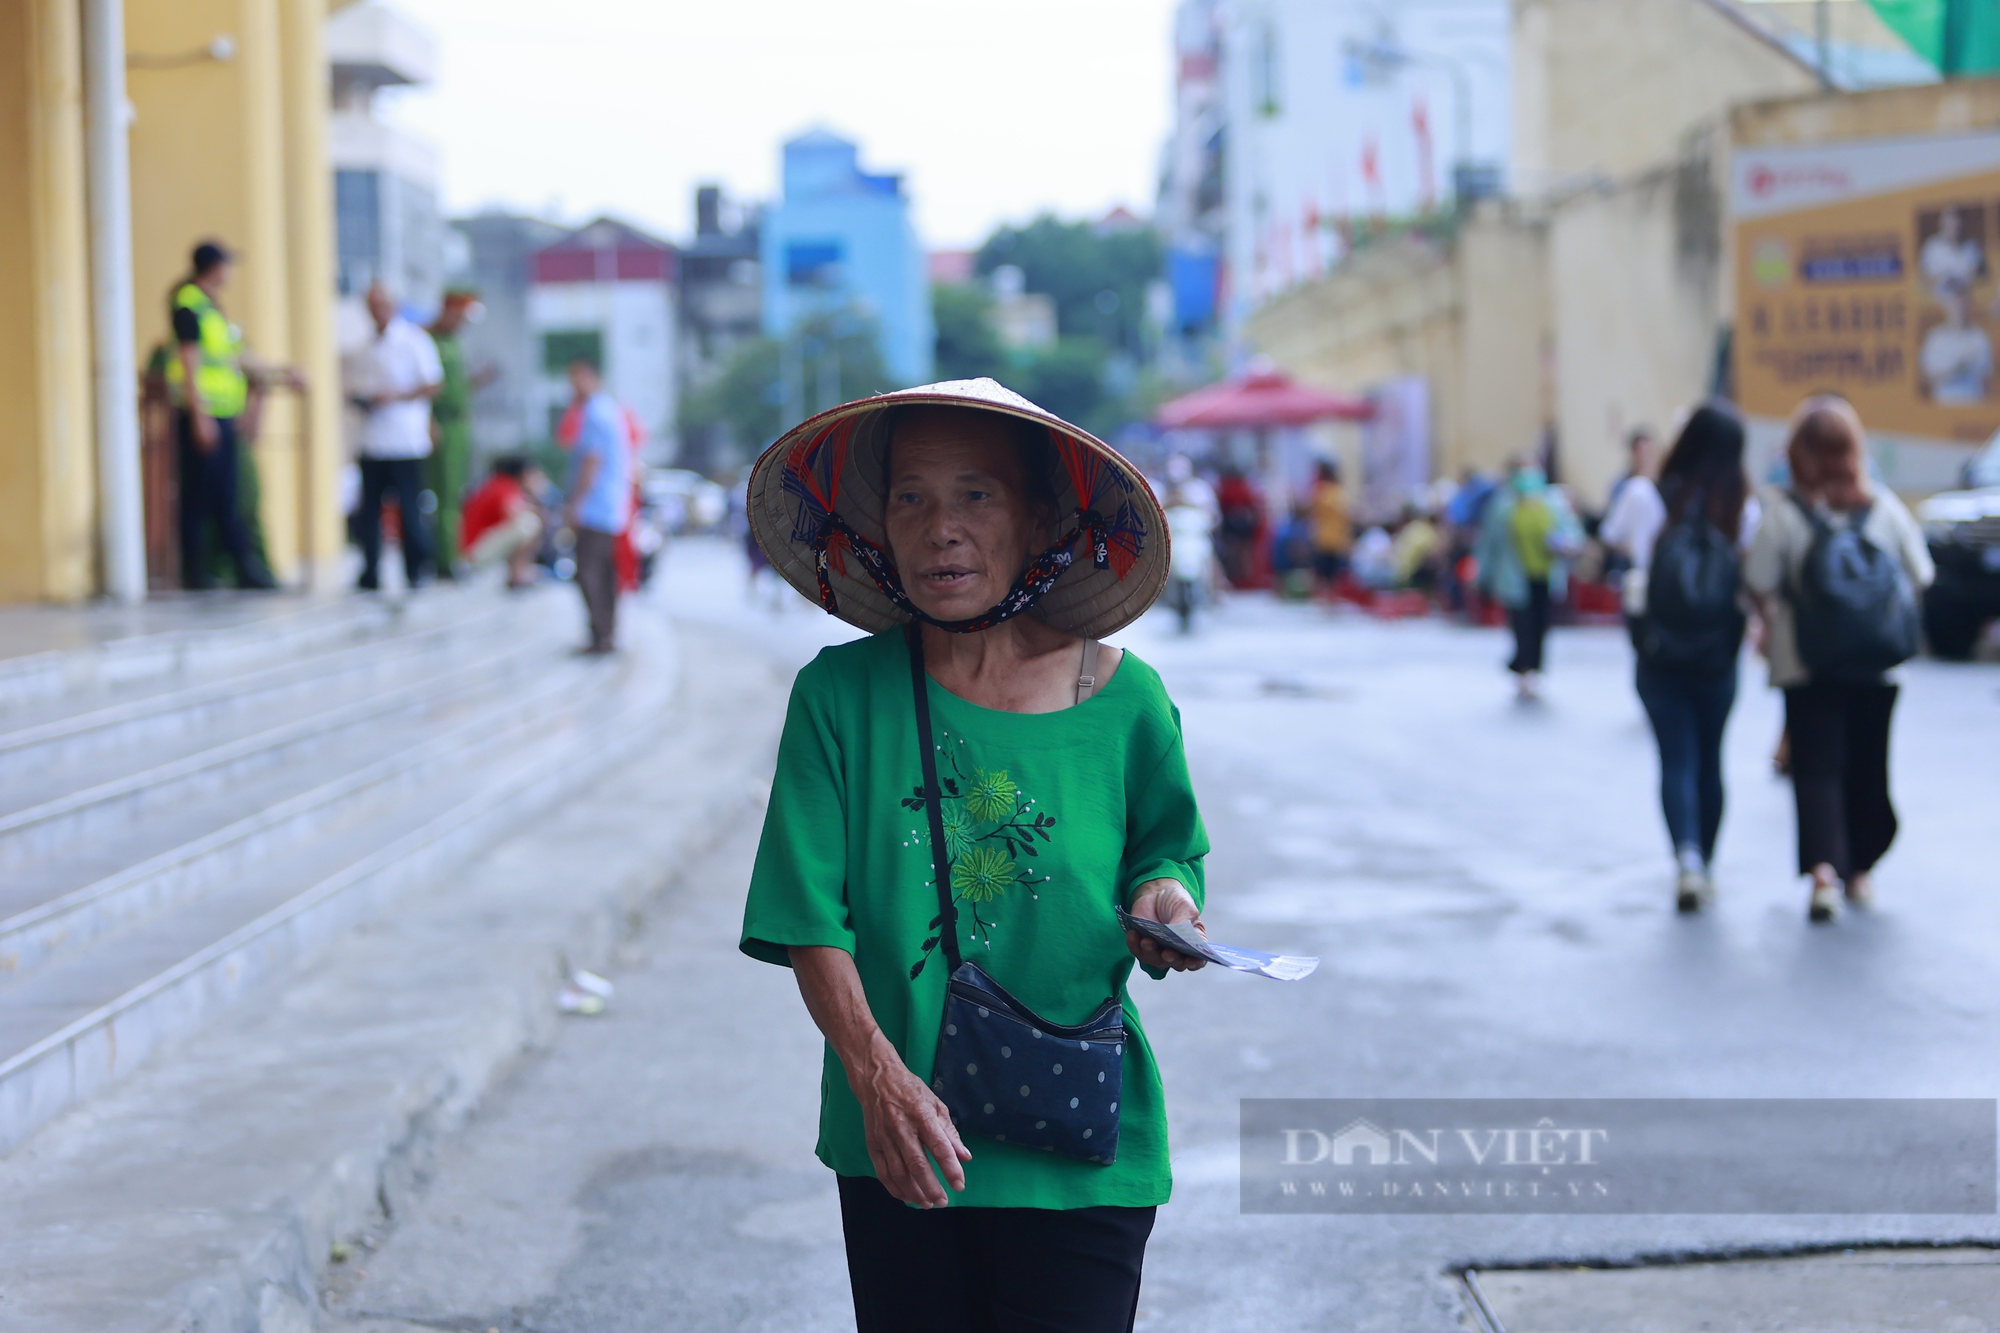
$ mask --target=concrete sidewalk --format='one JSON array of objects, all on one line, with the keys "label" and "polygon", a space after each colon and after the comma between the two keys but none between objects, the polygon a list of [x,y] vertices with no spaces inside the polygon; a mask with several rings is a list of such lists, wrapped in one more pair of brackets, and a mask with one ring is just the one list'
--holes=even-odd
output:
[{"label": "concrete sidewalk", "polygon": [[682,630],[680,689],[647,755],[611,771],[438,886],[405,899],[392,913],[333,946],[291,980],[203,1032],[174,1056],[45,1129],[0,1163],[0,1325],[12,1330],[303,1329],[312,1325],[319,1281],[340,1238],[361,1234],[404,1206],[437,1148],[524,1051],[548,1043],[559,1029],[553,994],[566,967],[603,967],[658,893],[710,844],[755,811],[782,714],[783,680],[729,634],[695,627]]},{"label": "concrete sidewalk", "polygon": [[613,975],[619,990],[606,1015],[571,1025],[557,1045],[522,1065],[459,1138],[438,1153],[433,1184],[401,1212],[377,1253],[362,1252],[328,1276],[326,1329],[347,1333],[418,1333],[433,1329],[532,1329],[542,1333],[634,1333],[722,1329],[820,1333],[853,1328],[832,1175],[814,1160],[821,1043],[787,971],[747,959],[734,948],[757,830],[745,824],[685,879]]}]

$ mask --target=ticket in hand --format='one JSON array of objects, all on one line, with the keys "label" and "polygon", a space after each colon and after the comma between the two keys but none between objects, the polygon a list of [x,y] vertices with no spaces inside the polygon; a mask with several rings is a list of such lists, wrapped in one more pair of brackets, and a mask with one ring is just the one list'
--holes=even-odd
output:
[{"label": "ticket in hand", "polygon": [[1320,960],[1312,956],[1275,955],[1207,941],[1191,924],[1182,923],[1171,925],[1133,916],[1120,908],[1117,913],[1121,926],[1155,942],[1160,947],[1215,963],[1226,968],[1286,981],[1302,980],[1316,969]]}]

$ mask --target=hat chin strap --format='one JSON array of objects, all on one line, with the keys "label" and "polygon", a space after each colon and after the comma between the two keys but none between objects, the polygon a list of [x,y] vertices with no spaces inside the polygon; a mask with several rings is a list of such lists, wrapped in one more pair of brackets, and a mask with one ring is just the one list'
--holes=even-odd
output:
[{"label": "hat chin strap", "polygon": [[830,614],[837,614],[838,602],[830,582],[829,549],[836,541],[848,546],[878,589],[898,608],[913,619],[950,633],[974,633],[996,626],[1032,608],[1075,562],[1074,546],[1087,532],[1092,540],[1093,563],[1100,568],[1108,567],[1106,520],[1090,509],[1076,510],[1077,526],[1048,548],[1030,559],[1005,596],[988,610],[972,617],[953,621],[938,620],[916,606],[904,588],[892,560],[882,548],[861,535],[835,513],[825,513],[813,543],[820,604]]}]

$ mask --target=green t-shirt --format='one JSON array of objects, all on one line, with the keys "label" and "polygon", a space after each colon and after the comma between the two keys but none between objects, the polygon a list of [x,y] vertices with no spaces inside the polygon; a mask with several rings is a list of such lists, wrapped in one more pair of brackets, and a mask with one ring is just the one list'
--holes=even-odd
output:
[{"label": "green t-shirt", "polygon": [[[1163,1095],[1157,1069],[1125,984],[1134,962],[1114,912],[1143,881],[1176,877],[1202,902],[1208,844],[1187,772],[1178,716],[1157,673],[1128,652],[1110,682],[1082,705],[1048,714],[1015,714],[972,705],[933,683],[929,689],[963,954],[1052,1024],[1080,1023],[1112,992],[1122,997],[1128,1026],[1117,1160],[1111,1165],[1088,1164],[969,1134],[965,1189],[953,1205],[1061,1208],[1163,1204],[1171,1189]],[[915,1075],[930,1081],[948,967],[930,928],[938,915],[905,638],[894,630],[823,651],[796,679],[746,908],[741,948],[755,958],[784,965],[787,945],[830,945],[851,951],[873,1016]],[[830,1045],[824,1058],[818,1157],[838,1174],[872,1176],[860,1108]]]}]

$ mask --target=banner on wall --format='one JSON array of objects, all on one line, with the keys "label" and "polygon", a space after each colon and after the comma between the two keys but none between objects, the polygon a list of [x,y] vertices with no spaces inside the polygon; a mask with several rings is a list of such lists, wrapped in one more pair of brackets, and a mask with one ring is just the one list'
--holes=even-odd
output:
[{"label": "banner on wall", "polygon": [[1406,504],[1422,496],[1432,480],[1430,402],[1427,380],[1418,375],[1388,379],[1370,389],[1368,396],[1375,406],[1375,415],[1362,425],[1362,518],[1368,523],[1386,523],[1398,516]]},{"label": "banner on wall", "polygon": [[1784,419],[1805,396],[1825,391],[1849,398],[1871,430],[1922,442],[1973,444],[2000,431],[2000,380],[1994,359],[2000,319],[2000,132],[1737,148],[1733,157],[1731,198],[1735,233],[1737,313],[1733,367],[1739,403],[1753,417]]}]

